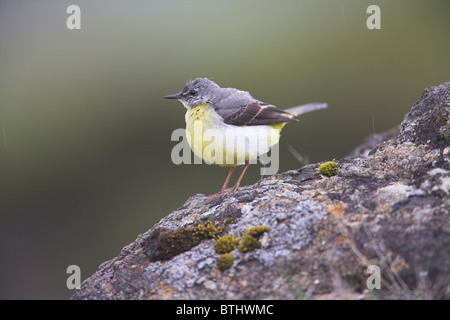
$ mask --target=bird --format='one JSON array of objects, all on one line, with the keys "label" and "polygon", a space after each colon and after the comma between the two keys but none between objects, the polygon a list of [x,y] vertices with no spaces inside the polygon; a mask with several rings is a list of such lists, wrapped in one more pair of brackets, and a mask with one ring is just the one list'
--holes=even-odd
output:
[{"label": "bird", "polygon": [[[186,127],[186,136],[188,143],[194,154],[202,159],[207,163],[230,167],[227,177],[220,191],[210,196],[209,199],[223,196],[240,188],[241,181],[248,167],[260,156],[267,153],[271,148],[279,142],[281,129],[288,123],[299,121],[295,117],[308,112],[327,108],[327,103],[310,103],[282,110],[271,104],[263,102],[252,97],[249,92],[231,88],[222,88],[213,81],[207,78],[198,78],[187,81],[181,91],[175,94],[165,96],[164,99],[175,99],[181,102],[187,110],[185,115]],[[231,189],[227,187],[235,167],[245,165],[235,185]]]}]

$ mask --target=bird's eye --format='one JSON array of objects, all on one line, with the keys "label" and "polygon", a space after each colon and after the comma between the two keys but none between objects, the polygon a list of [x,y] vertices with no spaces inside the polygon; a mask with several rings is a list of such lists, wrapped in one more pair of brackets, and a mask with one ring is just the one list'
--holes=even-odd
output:
[{"label": "bird's eye", "polygon": [[189,93],[190,95],[195,96],[197,93],[198,92],[194,90],[190,90]]}]

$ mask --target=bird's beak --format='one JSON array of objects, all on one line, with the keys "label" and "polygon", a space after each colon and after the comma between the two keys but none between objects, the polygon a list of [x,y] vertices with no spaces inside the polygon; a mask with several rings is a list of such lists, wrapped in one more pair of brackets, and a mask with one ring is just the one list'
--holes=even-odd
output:
[{"label": "bird's beak", "polygon": [[181,99],[182,97],[182,95],[180,93],[176,93],[178,94],[168,95],[163,98],[168,99]]}]

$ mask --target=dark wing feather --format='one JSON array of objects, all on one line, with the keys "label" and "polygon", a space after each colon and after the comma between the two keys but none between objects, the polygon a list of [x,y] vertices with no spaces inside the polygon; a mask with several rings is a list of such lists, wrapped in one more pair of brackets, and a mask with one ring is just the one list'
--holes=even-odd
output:
[{"label": "dark wing feather", "polygon": [[251,102],[253,103],[242,106],[234,113],[224,118],[224,122],[231,125],[241,126],[264,125],[268,125],[280,123],[299,121],[295,119],[287,116],[291,114],[279,109],[272,105],[263,103],[258,101]]}]

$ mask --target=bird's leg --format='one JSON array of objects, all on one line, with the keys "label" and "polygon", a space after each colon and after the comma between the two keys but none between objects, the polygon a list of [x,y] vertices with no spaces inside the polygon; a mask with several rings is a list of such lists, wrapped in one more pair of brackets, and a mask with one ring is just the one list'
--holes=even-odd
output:
[{"label": "bird's leg", "polygon": [[231,188],[226,188],[230,179],[231,175],[236,167],[231,168],[223,186],[221,190],[217,193],[208,197],[208,200],[214,199],[214,198],[223,196],[231,192],[235,191],[240,188],[239,187],[242,179],[246,171],[249,166],[249,162],[250,161],[246,160],[245,165],[235,185]]},{"label": "bird's leg", "polygon": [[232,174],[235,168],[235,166],[234,166],[230,168],[229,172],[222,188],[219,192],[215,194],[208,197],[208,200],[210,200],[219,196],[222,196],[231,191],[231,187],[230,189],[226,189],[226,188],[228,184]]},{"label": "bird's leg", "polygon": [[242,179],[246,171],[249,166],[249,162],[247,159],[245,162],[245,165],[234,187],[232,187],[230,191],[234,191],[238,189],[240,185]]},{"label": "bird's leg", "polygon": [[226,189],[226,188],[228,184],[232,174],[235,168],[235,166],[231,167],[228,174],[224,184],[221,190],[221,191]]}]

